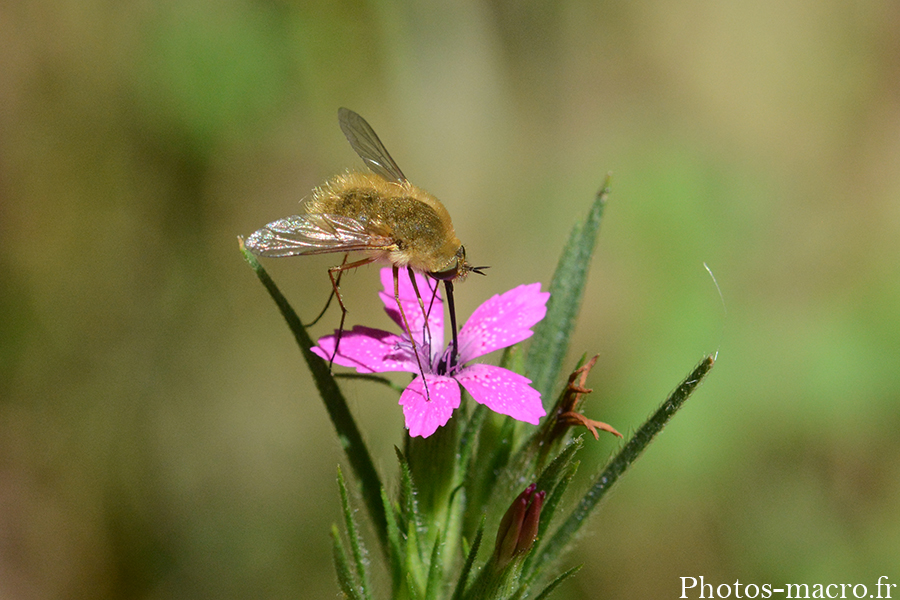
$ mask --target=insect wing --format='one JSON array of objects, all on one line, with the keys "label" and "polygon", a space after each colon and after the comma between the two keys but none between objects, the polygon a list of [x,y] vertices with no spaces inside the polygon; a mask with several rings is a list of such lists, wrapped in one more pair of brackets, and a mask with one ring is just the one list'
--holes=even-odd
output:
[{"label": "insect wing", "polygon": [[330,214],[309,214],[300,216],[292,216],[272,222],[252,234],[246,241],[247,248],[257,255],[272,257],[281,257],[367,250],[378,250],[387,248],[393,245],[393,240],[367,232],[363,224],[355,219],[343,216]]},{"label": "insect wing", "polygon": [[392,158],[370,125],[358,114],[351,110],[344,108],[339,108],[339,121],[340,127],[356,153],[360,156],[372,172],[389,181],[400,183],[405,182],[406,178],[396,163]]}]

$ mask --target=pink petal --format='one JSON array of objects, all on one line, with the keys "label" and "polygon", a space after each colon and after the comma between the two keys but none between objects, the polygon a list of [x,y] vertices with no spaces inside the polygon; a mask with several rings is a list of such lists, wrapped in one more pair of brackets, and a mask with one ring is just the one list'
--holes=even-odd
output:
[{"label": "pink petal", "polygon": [[[439,291],[435,297],[437,282],[422,274],[416,273],[416,282],[425,310],[424,315],[419,302],[419,298],[410,282],[407,268],[401,268],[398,273],[400,303],[414,337],[420,344],[424,343],[422,333],[425,326],[427,314],[428,331],[433,348],[443,347],[443,307]],[[382,268],[380,273],[383,289],[379,294],[387,313],[401,329],[406,330],[394,295],[393,268]]]},{"label": "pink petal", "polygon": [[425,394],[422,377],[416,377],[402,393],[399,402],[403,409],[406,425],[410,436],[418,436],[427,437],[446,424],[450,418],[454,409],[458,408],[460,401],[460,391],[458,383],[449,377],[426,374],[424,379],[427,383],[428,395]]},{"label": "pink petal", "polygon": [[460,331],[460,354],[461,362],[466,362],[495,350],[510,346],[531,336],[533,332],[529,329],[546,316],[546,304],[549,297],[549,292],[540,293],[540,283],[520,285],[501,295],[496,295],[489,299],[478,307]]},{"label": "pink petal", "polygon": [[547,414],[541,403],[540,394],[528,385],[530,380],[509,370],[489,365],[476,364],[466,367],[454,377],[471,395],[473,399],[494,411],[535,425],[539,423],[539,418]]},{"label": "pink petal", "polygon": [[[360,373],[403,371],[418,373],[419,369],[409,341],[399,335],[376,329],[356,325],[352,330],[344,331],[340,339],[339,352],[334,358],[334,364],[355,368]],[[336,334],[323,337],[318,340],[318,346],[311,348],[313,352],[327,361],[331,359],[335,346]]]}]

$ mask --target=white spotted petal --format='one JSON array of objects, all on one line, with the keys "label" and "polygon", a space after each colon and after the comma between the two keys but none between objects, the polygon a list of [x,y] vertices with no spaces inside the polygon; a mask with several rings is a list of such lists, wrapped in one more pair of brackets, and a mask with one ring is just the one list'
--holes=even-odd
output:
[{"label": "white spotted petal", "polygon": [[428,388],[427,398],[422,384],[423,378],[418,376],[407,387],[401,395],[399,403],[403,408],[405,420],[410,436],[417,436],[428,437],[448,422],[454,410],[459,407],[461,395],[458,383],[450,377],[426,374],[424,378]]},{"label": "white spotted petal", "polygon": [[546,412],[541,403],[540,393],[530,387],[530,380],[518,374],[503,368],[484,364],[474,364],[468,366],[454,377],[466,389],[475,401],[485,405],[495,412],[536,425]]},{"label": "white spotted petal", "polygon": [[549,298],[549,292],[540,292],[540,283],[521,285],[502,294],[493,296],[477,308],[460,331],[460,348],[459,353],[461,362],[466,362],[498,349],[505,348],[528,338],[534,333],[530,329],[546,315],[546,304]]}]

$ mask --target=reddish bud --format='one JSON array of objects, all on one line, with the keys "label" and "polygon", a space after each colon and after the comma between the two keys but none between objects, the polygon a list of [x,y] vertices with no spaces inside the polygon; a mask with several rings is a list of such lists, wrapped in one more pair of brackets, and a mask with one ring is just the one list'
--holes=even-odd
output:
[{"label": "reddish bud", "polygon": [[515,557],[525,554],[532,548],[537,536],[541,511],[546,495],[545,491],[535,492],[536,484],[531,484],[516,498],[501,520],[499,527],[495,548],[495,559],[499,568],[503,568]]}]

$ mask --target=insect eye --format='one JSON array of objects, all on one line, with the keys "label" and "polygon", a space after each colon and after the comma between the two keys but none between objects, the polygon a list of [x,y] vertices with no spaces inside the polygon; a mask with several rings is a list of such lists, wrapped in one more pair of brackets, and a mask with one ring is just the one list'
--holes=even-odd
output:
[{"label": "insect eye", "polygon": [[451,281],[460,278],[464,278],[466,273],[465,267],[467,266],[465,248],[461,245],[456,252],[454,259],[447,268],[440,271],[430,272],[427,274],[438,280],[445,281]]},{"label": "insect eye", "polygon": [[427,274],[437,280],[446,281],[456,279],[459,275],[459,264],[458,259],[455,259],[448,268],[440,271],[430,272]]}]

